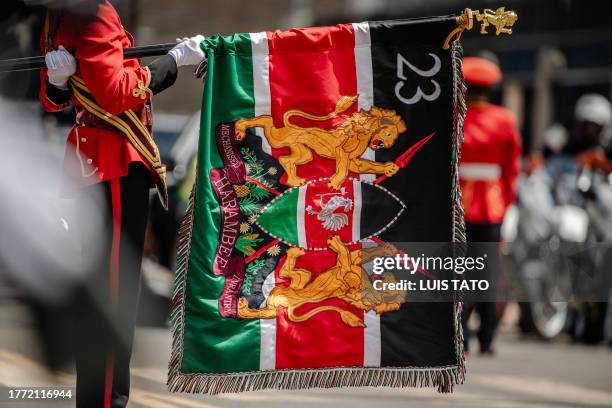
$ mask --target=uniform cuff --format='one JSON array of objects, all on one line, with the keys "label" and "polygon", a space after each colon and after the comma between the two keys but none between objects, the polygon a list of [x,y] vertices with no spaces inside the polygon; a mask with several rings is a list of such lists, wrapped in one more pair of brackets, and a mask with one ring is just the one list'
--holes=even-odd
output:
[{"label": "uniform cuff", "polygon": [[177,77],[178,71],[176,62],[172,56],[168,55],[165,55],[153,61],[148,67],[151,73],[151,78],[149,88],[155,94],[160,92],[173,85]]},{"label": "uniform cuff", "polygon": [[58,106],[64,105],[68,103],[72,94],[71,90],[69,89],[64,90],[59,88],[47,81],[45,92],[47,99],[54,104]]}]

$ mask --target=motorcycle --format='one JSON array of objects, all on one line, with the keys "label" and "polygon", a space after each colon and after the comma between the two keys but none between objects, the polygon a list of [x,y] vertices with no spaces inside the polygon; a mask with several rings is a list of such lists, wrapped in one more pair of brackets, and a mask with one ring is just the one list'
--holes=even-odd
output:
[{"label": "motorcycle", "polygon": [[611,286],[605,268],[611,264],[609,247],[612,242],[612,185],[602,174],[586,168],[578,169],[571,157],[559,157],[551,160],[546,166],[528,175],[521,176],[519,180],[516,205],[509,209],[502,230],[508,275],[514,277],[514,298],[518,299],[521,310],[520,327],[523,332],[534,332],[544,339],[554,338],[565,330],[570,332],[574,337],[586,340],[600,338],[604,320],[606,303],[581,301],[592,297],[596,289],[601,293]]}]

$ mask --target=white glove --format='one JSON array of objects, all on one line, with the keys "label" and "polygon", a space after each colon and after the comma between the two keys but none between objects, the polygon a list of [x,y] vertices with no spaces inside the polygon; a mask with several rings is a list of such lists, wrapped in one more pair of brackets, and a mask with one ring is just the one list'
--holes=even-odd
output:
[{"label": "white glove", "polygon": [[61,44],[57,50],[48,52],[45,56],[45,61],[48,71],[48,75],[49,83],[62,90],[67,90],[68,88],[67,84],[69,77],[75,73],[77,68],[77,64],[76,60]]},{"label": "white glove", "polygon": [[197,35],[190,38],[177,39],[177,45],[167,53],[172,56],[176,62],[178,67],[200,64],[206,57],[206,56],[200,47],[200,43],[206,38],[202,35]]}]

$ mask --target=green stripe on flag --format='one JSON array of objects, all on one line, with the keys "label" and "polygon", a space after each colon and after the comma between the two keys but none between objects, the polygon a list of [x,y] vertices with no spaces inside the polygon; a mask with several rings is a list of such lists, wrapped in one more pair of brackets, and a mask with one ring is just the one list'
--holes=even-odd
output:
[{"label": "green stripe on flag", "polygon": [[210,373],[252,371],[259,369],[260,337],[260,320],[238,320],[222,317],[218,311],[218,302],[226,278],[212,274],[212,266],[220,229],[220,208],[211,184],[209,175],[212,168],[224,166],[215,143],[215,128],[220,123],[254,116],[254,104],[251,51],[251,41],[248,34],[238,34],[228,37],[216,36],[209,37],[201,44],[208,57],[208,70],[204,91],[201,120],[201,130],[198,154],[198,167],[192,245],[190,254],[188,279],[185,297],[184,357],[181,368],[182,373]]},{"label": "green stripe on flag", "polygon": [[257,219],[258,224],[267,232],[276,237],[280,238],[288,244],[299,245],[297,225],[297,216],[299,192],[299,188],[292,188],[277,198],[274,202],[270,204],[262,214]]}]

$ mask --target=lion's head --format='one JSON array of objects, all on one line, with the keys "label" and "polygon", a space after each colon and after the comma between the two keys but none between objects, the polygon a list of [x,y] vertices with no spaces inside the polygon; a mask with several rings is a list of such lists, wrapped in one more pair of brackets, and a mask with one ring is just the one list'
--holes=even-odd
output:
[{"label": "lion's head", "polygon": [[371,133],[370,148],[374,150],[381,148],[390,148],[395,142],[400,134],[406,131],[406,126],[401,117],[391,110],[387,110],[373,107],[370,112],[373,118],[377,119],[377,125],[371,129]]},{"label": "lion's head", "polygon": [[395,142],[400,134],[406,132],[406,125],[400,116],[395,113],[395,111],[372,107],[369,111],[362,110],[355,113],[348,118],[340,125],[345,132],[356,132],[362,134],[366,134],[369,138],[369,147],[374,150],[381,148],[390,148]]},{"label": "lion's head", "polygon": [[518,19],[518,15],[513,11],[509,11],[507,15],[507,26],[512,28]]}]

